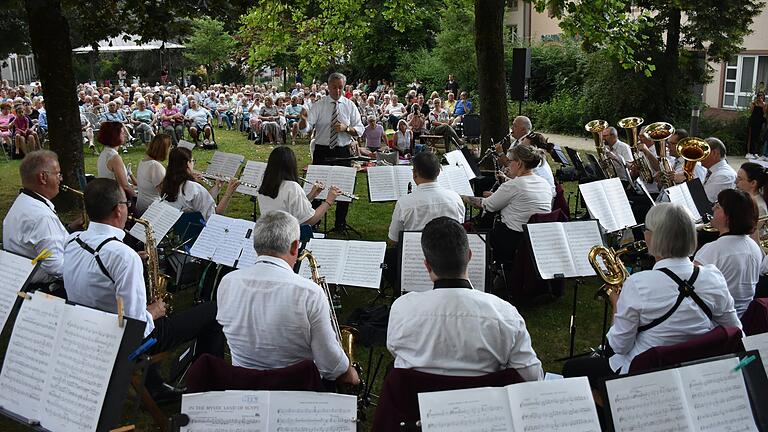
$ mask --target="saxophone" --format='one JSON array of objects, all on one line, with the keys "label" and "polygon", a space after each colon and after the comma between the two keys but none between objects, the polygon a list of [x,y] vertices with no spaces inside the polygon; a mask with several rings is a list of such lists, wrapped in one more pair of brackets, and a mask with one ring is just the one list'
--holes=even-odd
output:
[{"label": "saxophone", "polygon": [[[145,231],[145,251],[148,256],[148,270],[147,299],[149,304],[162,300],[167,303],[170,301],[170,295],[166,289],[169,276],[160,273],[156,243],[152,227],[149,221],[145,219],[129,216],[129,219],[143,226]],[[170,304],[167,304],[167,311],[171,312]]]},{"label": "saxophone", "polygon": [[77,189],[72,188],[62,183],[60,185],[60,189],[66,192],[70,192],[78,196],[81,201],[82,207],[82,213],[83,229],[87,228],[89,221],[87,213],[85,206],[84,197],[84,193]]}]

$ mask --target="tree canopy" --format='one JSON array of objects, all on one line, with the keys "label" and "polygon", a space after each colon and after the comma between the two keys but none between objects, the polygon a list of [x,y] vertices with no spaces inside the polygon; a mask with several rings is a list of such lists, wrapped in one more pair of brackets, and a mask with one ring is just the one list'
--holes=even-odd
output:
[{"label": "tree canopy", "polygon": [[191,60],[207,67],[209,76],[217,68],[228,61],[234,50],[236,42],[225,30],[223,22],[206,17],[202,18],[195,18],[192,22],[192,33],[186,42],[184,55]]}]

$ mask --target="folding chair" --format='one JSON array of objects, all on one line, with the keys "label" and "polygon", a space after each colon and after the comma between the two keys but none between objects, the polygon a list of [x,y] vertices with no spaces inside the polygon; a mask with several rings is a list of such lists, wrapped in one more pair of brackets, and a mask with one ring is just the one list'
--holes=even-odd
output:
[{"label": "folding chair", "polygon": [[768,332],[768,298],[755,298],[749,305],[747,309],[744,313],[741,318],[744,333],[749,336]]}]

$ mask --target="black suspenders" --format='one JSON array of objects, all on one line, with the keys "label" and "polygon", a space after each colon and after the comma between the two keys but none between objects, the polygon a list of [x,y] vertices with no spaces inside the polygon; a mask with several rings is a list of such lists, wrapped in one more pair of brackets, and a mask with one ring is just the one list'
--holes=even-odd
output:
[{"label": "black suspenders", "polygon": [[88,252],[93,255],[102,273],[114,284],[115,282],[109,273],[99,255],[100,250],[108,243],[112,241],[120,241],[115,237],[111,237],[106,239],[99,244],[95,249],[91,248],[88,244],[83,241],[78,236],[69,241],[70,244],[73,241],[77,242],[80,247]]},{"label": "black suspenders", "polygon": [[657,269],[666,275],[671,279],[678,284],[678,288],[679,294],[674,305],[665,314],[645,325],[638,327],[638,333],[645,331],[657,326],[668,319],[679,307],[682,302],[685,298],[690,297],[702,310],[709,319],[712,320],[712,313],[709,307],[694,290],[694,284],[698,276],[699,272],[698,266],[694,266],[693,272],[690,278],[685,282],[673,272],[666,268]]}]

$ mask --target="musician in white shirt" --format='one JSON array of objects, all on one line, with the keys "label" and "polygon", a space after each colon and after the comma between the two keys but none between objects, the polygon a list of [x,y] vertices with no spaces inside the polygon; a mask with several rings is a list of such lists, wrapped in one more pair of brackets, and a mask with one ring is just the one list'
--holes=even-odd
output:
[{"label": "musician in white shirt", "polygon": [[719,193],[713,209],[714,215],[711,221],[712,227],[718,230],[720,237],[716,240],[702,246],[694,257],[695,262],[702,265],[711,264],[718,268],[725,278],[730,293],[734,300],[737,313],[740,318],[754,297],[756,285],[760,275],[760,269],[762,258],[762,251],[756,242],[750,236],[755,229],[757,223],[758,213],[755,202],[748,193],[735,189],[725,189]]},{"label": "musician in white shirt", "polygon": [[513,367],[526,381],[542,380],[543,376],[541,364],[531,345],[531,340],[523,319],[513,305],[497,297],[474,289],[468,279],[467,268],[471,255],[466,233],[461,224],[449,217],[440,217],[429,222],[422,232],[421,243],[425,258],[424,263],[430,278],[434,283],[434,289],[426,292],[412,292],[399,297],[392,305],[388,323],[387,348],[395,358],[394,367],[409,368],[428,373],[458,376],[478,376]]},{"label": "musician in white shirt", "polygon": [[[7,251],[33,259],[46,249],[51,252],[51,256],[40,262],[38,270],[29,281],[33,283],[47,284],[62,277],[64,264],[63,257],[64,245],[68,232],[60,220],[51,200],[58,195],[61,182],[61,171],[56,153],[48,150],[38,150],[27,154],[20,164],[19,170],[23,188],[11,207],[3,221],[3,248]],[[82,221],[72,224],[81,227]]]},{"label": "musician in white shirt", "polygon": [[607,155],[621,164],[626,164],[634,160],[630,146],[618,139],[618,131],[613,127],[608,127],[602,131],[601,135],[607,151]]},{"label": "musician in white shirt", "polygon": [[708,198],[711,203],[716,202],[719,192],[725,189],[731,189],[735,188],[736,176],[736,172],[727,162],[726,157],[727,155],[725,145],[717,138],[711,137],[704,140],[710,145],[710,153],[708,157],[701,161],[703,166],[708,169],[703,185]]},{"label": "musician in white shirt", "polygon": [[272,211],[261,215],[256,223],[253,235],[254,247],[259,257],[253,266],[229,273],[222,279],[217,292],[219,311],[217,318],[223,327],[231,353],[233,365],[258,369],[273,369],[286,367],[306,359],[313,359],[323,378],[351,385],[357,385],[360,379],[342,349],[331,322],[329,301],[321,288],[315,282],[295,274],[292,270],[298,258],[299,240],[299,225],[297,219],[283,211]]},{"label": "musician in white shirt", "polygon": [[415,184],[413,192],[400,198],[396,203],[389,228],[388,238],[391,243],[398,243],[400,231],[419,231],[430,221],[441,216],[450,217],[460,223],[464,223],[465,207],[461,197],[455,192],[444,188],[437,183],[441,168],[438,158],[435,154],[428,152],[423,152],[416,155],[412,160],[413,170],[413,180]]}]

